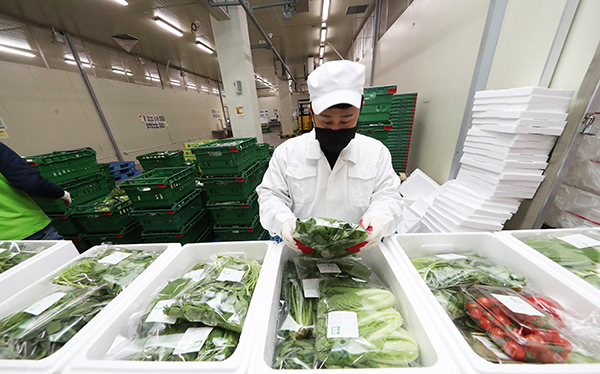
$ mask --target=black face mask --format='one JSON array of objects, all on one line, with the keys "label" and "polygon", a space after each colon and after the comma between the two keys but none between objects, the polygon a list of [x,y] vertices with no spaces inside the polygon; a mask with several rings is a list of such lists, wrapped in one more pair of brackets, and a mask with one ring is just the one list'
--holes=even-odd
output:
[{"label": "black face mask", "polygon": [[350,128],[335,130],[315,127],[316,135],[316,139],[319,141],[321,149],[325,152],[334,153],[338,153],[342,151],[349,143],[354,138],[356,133],[357,127]]}]

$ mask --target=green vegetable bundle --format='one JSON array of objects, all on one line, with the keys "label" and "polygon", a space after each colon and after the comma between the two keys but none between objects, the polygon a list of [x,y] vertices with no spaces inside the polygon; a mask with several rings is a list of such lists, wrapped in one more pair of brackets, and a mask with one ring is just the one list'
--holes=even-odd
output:
[{"label": "green vegetable bundle", "polygon": [[347,256],[353,253],[345,250],[368,239],[368,234],[366,230],[359,225],[334,219],[310,217],[296,220],[296,228],[293,234],[294,238],[303,244],[315,250],[308,256],[329,259]]},{"label": "green vegetable bundle", "polygon": [[[164,312],[167,316],[184,319],[193,322],[201,322],[208,326],[216,326],[237,332],[241,332],[249,306],[260,272],[260,264],[255,261],[247,261],[236,256],[220,255],[205,268],[203,279],[179,295],[174,303],[170,306],[165,308]],[[228,274],[236,274],[242,274],[239,281],[229,280]]]},{"label": "green vegetable bundle", "polygon": [[129,201],[129,196],[120,187],[116,187],[102,200],[97,200],[94,204],[94,211],[99,212],[107,212],[111,211],[112,207],[122,202]]},{"label": "green vegetable bundle", "polygon": [[458,288],[447,288],[443,289],[439,289],[431,290],[436,299],[445,310],[449,317],[454,320],[461,317],[466,315],[464,307],[466,298],[463,292]]},{"label": "green vegetable bundle", "polygon": [[21,263],[55,244],[53,243],[37,243],[11,242],[7,241],[5,242],[0,242],[0,273],[1,273]]},{"label": "green vegetable bundle", "polygon": [[304,340],[287,340],[279,343],[276,349],[274,362],[272,367],[276,369],[315,369],[315,343],[314,339],[308,339]]},{"label": "green vegetable bundle", "polygon": [[330,260],[315,258],[297,257],[293,259],[296,268],[297,274],[300,279],[317,278],[350,278],[358,280],[367,281],[371,278],[372,272],[368,267],[364,265],[360,258],[350,258],[330,259]]},{"label": "green vegetable bundle", "polygon": [[[84,257],[67,267],[62,269],[51,281],[55,284],[79,287],[92,287],[106,285],[110,293],[118,294],[148,267],[161,253],[149,251],[141,251],[130,249],[114,247],[107,247],[100,249],[91,255]],[[122,254],[125,258],[115,263],[107,262],[110,256],[118,256]]]},{"label": "green vegetable bundle", "polygon": [[284,309],[280,323],[279,337],[284,339],[291,338],[292,340],[307,339],[313,338],[314,327],[316,318],[316,303],[317,299],[311,298],[305,298],[301,280],[298,276],[294,262],[290,260],[284,266],[281,293],[282,304]]}]

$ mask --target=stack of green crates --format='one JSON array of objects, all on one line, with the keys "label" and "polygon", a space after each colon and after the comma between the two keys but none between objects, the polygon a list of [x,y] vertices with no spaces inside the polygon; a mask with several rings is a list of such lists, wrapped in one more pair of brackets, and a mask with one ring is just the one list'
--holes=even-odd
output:
[{"label": "stack of green crates", "polygon": [[392,162],[395,172],[406,172],[409,151],[414,121],[417,97],[417,93],[409,93],[407,94],[397,94],[393,95],[390,116],[390,124],[393,128],[388,139],[388,144],[392,157]]},{"label": "stack of green crates", "polygon": [[[79,237],[84,231],[72,216],[72,209],[77,206],[107,195],[114,186],[114,181],[110,184],[106,175],[102,173],[96,159],[96,152],[89,147],[75,150],[59,151],[24,158],[29,166],[36,168],[42,176],[59,185],[71,194],[73,204],[68,208],[63,201],[58,199],[34,198],[36,202],[52,220],[53,227],[68,240]],[[89,248],[88,244],[80,240],[76,245],[81,252]]]},{"label": "stack of green crates", "polygon": [[126,192],[130,199],[133,207],[131,214],[141,225],[144,230],[141,235],[144,242],[178,242],[182,244],[199,242],[205,239],[210,228],[201,195],[202,191],[196,185],[197,172],[194,167],[157,168],[127,180],[121,184],[121,188]]},{"label": "stack of green crates", "polygon": [[261,240],[266,238],[268,234],[261,226],[258,217],[258,200],[255,188],[259,185],[266,170],[271,152],[268,144],[257,145],[256,138],[238,138],[217,140],[197,147],[191,148],[203,172],[201,180],[209,200],[206,205],[215,223],[213,230],[221,241],[244,240]]},{"label": "stack of green crates", "polygon": [[384,86],[364,87],[364,103],[358,120],[358,124],[364,124],[387,123],[390,121],[390,112],[393,95],[397,92],[397,85],[388,85]]}]

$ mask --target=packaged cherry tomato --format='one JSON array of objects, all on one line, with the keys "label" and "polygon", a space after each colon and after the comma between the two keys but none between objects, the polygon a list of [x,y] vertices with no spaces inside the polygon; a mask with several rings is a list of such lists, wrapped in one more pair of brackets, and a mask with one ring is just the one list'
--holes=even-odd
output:
[{"label": "packaged cherry tomato", "polygon": [[466,297],[465,309],[469,315],[491,338],[495,343],[501,347],[507,355],[516,360],[527,362],[558,363],[563,363],[567,361],[573,348],[571,342],[563,337],[557,329],[561,327],[561,322],[523,296],[509,288],[475,285],[464,290]]}]

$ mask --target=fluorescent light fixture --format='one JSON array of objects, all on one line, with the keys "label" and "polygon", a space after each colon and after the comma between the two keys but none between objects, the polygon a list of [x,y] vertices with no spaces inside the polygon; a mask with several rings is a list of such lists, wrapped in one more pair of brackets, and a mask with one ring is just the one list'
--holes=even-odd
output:
[{"label": "fluorescent light fixture", "polygon": [[213,54],[214,52],[214,50],[203,43],[199,41],[196,41],[196,46],[202,50],[210,54]]},{"label": "fluorescent light fixture", "polygon": [[218,89],[214,88],[212,90],[213,93],[218,94],[219,93]]},{"label": "fluorescent light fixture", "polygon": [[326,22],[322,22],[321,27],[321,28],[325,28],[326,26]]},{"label": "fluorescent light fixture", "polygon": [[321,30],[320,37],[320,43],[323,44],[324,44],[326,37],[326,28],[322,28]]},{"label": "fluorescent light fixture", "polygon": [[201,90],[207,92],[209,92],[208,88],[204,86],[201,86]]},{"label": "fluorescent light fixture", "polygon": [[112,0],[115,2],[121,5],[126,6],[130,4],[127,1],[123,0]]},{"label": "fluorescent light fixture", "polygon": [[329,9],[330,5],[330,0],[323,0],[322,20],[322,22],[326,22],[328,18]]},{"label": "fluorescent light fixture", "polygon": [[181,83],[178,81],[174,80],[170,80],[170,83],[173,85],[177,86],[181,86]]},{"label": "fluorescent light fixture", "polygon": [[133,74],[132,72],[128,70],[124,70],[119,68],[112,68],[112,72],[122,75],[133,76]]},{"label": "fluorescent light fixture", "polygon": [[324,46],[321,46],[319,49],[319,56],[322,60],[324,53]]},{"label": "fluorescent light fixture", "polygon": [[36,55],[32,53],[20,50],[17,49],[4,46],[0,46],[0,51],[14,54],[27,57],[36,57]]},{"label": "fluorescent light fixture", "polygon": [[157,76],[150,75],[146,74],[145,77],[147,79],[151,80],[155,82],[159,82],[161,81],[159,77]]},{"label": "fluorescent light fixture", "polygon": [[182,37],[183,36],[183,32],[178,28],[165,20],[157,16],[153,18],[153,19],[157,24],[158,25],[168,31],[180,37]]},{"label": "fluorescent light fixture", "polygon": [[[66,63],[72,65],[77,65],[76,61],[73,59],[69,58],[65,58],[64,61]],[[87,62],[83,62],[82,60],[82,66],[88,68],[92,68],[93,65]]]},{"label": "fluorescent light fixture", "polygon": [[196,91],[198,87],[197,86],[197,85],[192,83],[188,83],[187,86],[189,88],[196,89]]},{"label": "fluorescent light fixture", "polygon": [[323,62],[323,58],[320,58],[319,61],[319,65],[322,65],[324,61]]}]

